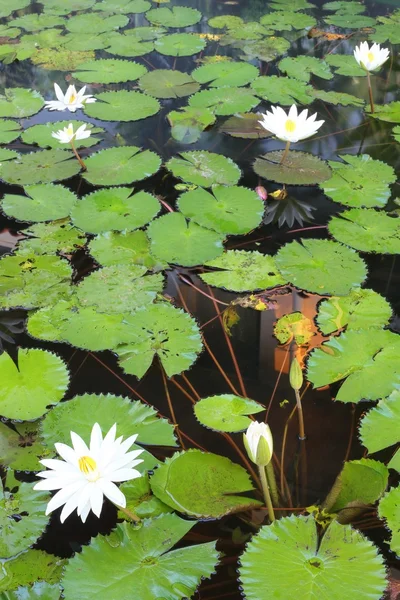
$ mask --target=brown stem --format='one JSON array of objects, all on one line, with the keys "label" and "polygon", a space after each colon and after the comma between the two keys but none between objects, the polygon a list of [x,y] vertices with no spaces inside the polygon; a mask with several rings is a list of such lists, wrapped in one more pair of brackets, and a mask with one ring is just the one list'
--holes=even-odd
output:
[{"label": "brown stem", "polygon": [[164,370],[164,369],[161,364],[161,370],[164,388],[172,420],[180,442],[182,448],[185,450],[185,446],[182,440],[182,439],[177,422],[168,387],[166,376]]},{"label": "brown stem", "polygon": [[71,140],[70,143],[72,149],[75,155],[83,170],[87,171],[87,168],[85,164],[79,155],[75,147],[73,140]]},{"label": "brown stem", "polygon": [[367,71],[367,76],[369,92],[370,104],[371,109],[371,113],[374,113],[374,104],[372,90],[371,80],[369,71]]},{"label": "brown stem", "polygon": [[301,441],[305,441],[306,437],[304,427],[304,422],[302,406],[299,390],[295,389],[294,391],[295,391],[297,406],[299,423],[299,438]]},{"label": "brown stem", "polygon": [[116,507],[123,513],[132,521],[136,523],[138,523],[142,520],[139,517],[128,509],[115,504]]},{"label": "brown stem", "polygon": [[283,165],[287,157],[289,150],[291,142],[289,141],[287,141],[286,144],[286,146],[281,159],[280,164],[281,165]]}]

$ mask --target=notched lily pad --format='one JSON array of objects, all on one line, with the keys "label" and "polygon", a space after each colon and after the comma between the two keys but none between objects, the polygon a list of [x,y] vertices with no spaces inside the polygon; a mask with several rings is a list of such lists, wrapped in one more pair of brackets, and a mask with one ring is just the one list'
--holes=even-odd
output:
[{"label": "notched lily pad", "polygon": [[127,184],[147,178],[157,172],[161,164],[161,160],[159,156],[150,150],[141,151],[140,147],[132,146],[124,146],[118,147],[108,148],[92,155],[85,162],[87,169],[84,174],[85,179],[94,185],[101,186],[114,186]]},{"label": "notched lily pad", "polygon": [[327,162],[314,155],[308,153],[295,151],[290,151],[285,159],[284,163],[280,163],[283,157],[283,151],[272,151],[256,158],[253,167],[256,174],[268,180],[289,185],[312,185],[322,183],[331,177],[331,170]]}]

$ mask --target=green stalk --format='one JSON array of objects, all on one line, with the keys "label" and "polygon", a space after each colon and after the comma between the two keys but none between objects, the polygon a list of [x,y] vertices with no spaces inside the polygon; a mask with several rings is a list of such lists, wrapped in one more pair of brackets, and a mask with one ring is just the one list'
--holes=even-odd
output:
[{"label": "green stalk", "polygon": [[287,141],[286,144],[286,146],[281,159],[280,164],[281,165],[283,165],[287,157],[289,150],[291,142],[289,141]]},{"label": "green stalk", "polygon": [[273,464],[271,460],[266,467],[266,473],[268,485],[274,506],[279,506],[279,494]]},{"label": "green stalk", "polygon": [[367,70],[367,76],[369,92],[370,104],[371,109],[371,113],[374,113],[374,105],[372,89],[370,74],[369,70],[368,72]]},{"label": "green stalk", "polygon": [[270,493],[267,480],[265,467],[259,466],[258,468],[263,491],[264,498],[266,506],[268,510],[269,519],[272,524],[275,520],[275,516],[273,507]]}]

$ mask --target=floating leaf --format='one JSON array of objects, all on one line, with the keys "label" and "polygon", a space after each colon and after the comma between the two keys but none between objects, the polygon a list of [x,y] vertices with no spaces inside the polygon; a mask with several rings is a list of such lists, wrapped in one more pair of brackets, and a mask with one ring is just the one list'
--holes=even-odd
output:
[{"label": "floating leaf", "polygon": [[269,137],[273,135],[263,127],[260,122],[262,115],[258,113],[239,113],[229,118],[220,126],[219,131],[235,137],[253,139],[259,139]]},{"label": "floating leaf", "polygon": [[400,392],[397,389],[390,394],[388,398],[379,400],[378,404],[364,415],[360,424],[359,434],[363,445],[367,448],[369,453],[374,453],[396,444],[400,441]]},{"label": "floating leaf", "polygon": [[325,194],[335,201],[349,206],[358,207],[363,207],[384,206],[388,200],[391,194],[389,184],[396,182],[396,174],[392,167],[381,161],[373,159],[368,155],[365,154],[360,156],[346,155],[339,156],[344,162],[343,163],[332,161],[329,163],[332,170],[332,176],[326,183],[321,186]]},{"label": "floating leaf", "polygon": [[213,87],[238,87],[246,85],[255,79],[259,74],[259,70],[255,66],[245,62],[234,61],[228,62],[222,62],[202,66],[193,71],[192,76],[196,81],[202,84],[207,84]]},{"label": "floating leaf", "polygon": [[318,157],[308,153],[296,151],[290,151],[282,165],[281,162],[283,155],[283,151],[272,151],[256,158],[253,167],[256,174],[266,179],[290,185],[308,185],[319,184],[331,177],[331,170],[327,163]]},{"label": "floating leaf", "polygon": [[0,540],[0,554],[2,558],[9,558],[25,550],[36,541],[43,531],[48,523],[49,517],[44,514],[49,497],[47,492],[37,492],[32,489],[32,484],[25,483],[21,483],[18,490],[14,493],[5,491],[3,496],[0,500],[0,529],[2,533]]},{"label": "floating leaf", "polygon": [[208,108],[216,114],[226,116],[231,115],[237,112],[245,112],[250,110],[259,104],[259,99],[251,93],[250,89],[240,88],[234,88],[222,87],[217,89],[203,90],[190,97],[189,102],[189,106],[197,108]]},{"label": "floating leaf", "polygon": [[339,12],[341,14],[359,14],[365,12],[365,5],[359,2],[352,0],[336,0],[325,3],[322,10]]},{"label": "floating leaf", "polygon": [[21,118],[30,116],[38,112],[44,105],[44,101],[39,92],[24,88],[6,88],[3,95],[0,96],[0,117],[4,117]]},{"label": "floating leaf", "polygon": [[18,247],[19,251],[35,253],[36,254],[53,254],[68,255],[74,253],[78,248],[82,248],[87,242],[86,236],[78,229],[72,226],[68,218],[50,223],[40,223],[32,226],[23,232],[28,238],[19,241]]},{"label": "floating leaf", "polygon": [[112,230],[132,230],[142,227],[154,218],[160,210],[160,204],[154,196],[144,191],[135,192],[131,188],[123,187],[109,189],[101,189],[85,196],[72,208],[71,217],[74,224],[81,229],[89,233],[100,233]]},{"label": "floating leaf", "polygon": [[389,303],[380,295],[375,291],[368,289],[356,289],[351,291],[348,296],[336,297],[330,298],[322,301],[319,306],[316,321],[321,331],[324,335],[328,335],[339,329],[345,328],[355,330],[365,329],[371,327],[383,327],[388,324],[392,314],[392,310]]},{"label": "floating leaf", "polygon": [[383,212],[379,212],[373,209],[356,208],[352,208],[331,219],[328,226],[329,233],[339,241],[352,247],[364,252],[375,252],[391,254],[396,254],[400,253],[400,219]]},{"label": "floating leaf", "polygon": [[270,76],[260,76],[251,83],[251,87],[256,94],[263,99],[267,100],[273,104],[286,105],[290,105],[294,103],[309,104],[312,100],[311,94],[312,88],[304,82],[288,77],[280,77],[274,75]]},{"label": "floating leaf", "polygon": [[180,98],[197,92],[200,86],[191,76],[180,71],[167,69],[156,69],[140,77],[139,84],[142,90],[151,96],[159,98]]},{"label": "floating leaf", "polygon": [[[110,46],[113,36],[118,34],[115,32],[109,32],[101,33],[91,32],[84,35],[80,33],[67,33],[64,37],[64,42],[63,47],[68,50],[77,51],[90,51],[104,49]],[[79,68],[78,64],[77,68]]]},{"label": "floating leaf", "polygon": [[47,221],[61,219],[68,216],[77,199],[76,195],[64,186],[51,184],[25,186],[26,196],[11,194],[5,194],[1,201],[1,206],[4,213],[9,216],[21,221]]},{"label": "floating leaf", "polygon": [[279,318],[274,327],[274,334],[280,344],[286,344],[294,340],[296,344],[300,346],[309,343],[310,339],[315,335],[312,329],[312,324],[311,320],[300,312],[293,312]]},{"label": "floating leaf", "polygon": [[21,126],[14,121],[4,119],[0,119],[0,144],[9,144],[20,136],[21,132]]},{"label": "floating leaf", "polygon": [[80,64],[79,71],[72,73],[73,77],[85,83],[102,83],[104,84],[134,81],[146,73],[147,69],[141,64],[131,61],[115,59],[97,59]]},{"label": "floating leaf", "polygon": [[[296,12],[290,12],[290,10],[286,10],[282,11],[275,11],[267,14],[261,17],[260,23],[265,26],[279,32],[285,31],[298,30],[312,27],[316,24],[316,20],[309,15]],[[304,56],[299,58],[309,58]]]},{"label": "floating leaf", "polygon": [[13,428],[0,422],[0,455],[2,458],[2,464],[10,467],[16,470],[38,471],[42,469],[38,459],[48,455],[48,451],[44,446],[42,441],[38,433],[38,422],[33,423],[27,422],[25,423],[15,423]]},{"label": "floating leaf", "polygon": [[376,42],[382,43],[388,41],[392,44],[400,44],[399,24],[400,26],[400,11],[398,10],[390,15],[386,16],[378,16],[377,19],[378,24],[375,28],[375,32],[371,34],[371,37],[375,43]]},{"label": "floating leaf", "polygon": [[324,19],[325,23],[338,27],[352,29],[360,29],[370,27],[374,27],[376,23],[375,18],[363,15],[345,14],[338,14],[330,16]]},{"label": "floating leaf", "polygon": [[172,111],[168,113],[167,118],[171,126],[171,134],[173,138],[183,143],[194,143],[200,138],[201,134],[204,130],[215,122],[216,118],[215,114],[210,110],[206,108],[200,108],[186,107],[178,111]]},{"label": "floating leaf", "polygon": [[275,287],[287,283],[279,273],[273,257],[254,251],[250,252],[237,250],[228,250],[221,257],[206,263],[206,266],[219,268],[224,270],[205,273],[200,275],[201,279],[210,285],[227,289],[231,291],[238,292],[261,290]]},{"label": "floating leaf", "polygon": [[42,600],[59,600],[61,591],[60,584],[52,584],[42,581],[35,581],[32,586],[26,587],[19,586],[17,590],[13,591],[7,591],[7,597],[0,596],[1,600],[21,600],[21,598],[28,598],[34,600],[38,598]]},{"label": "floating leaf", "polygon": [[156,268],[161,269],[166,267],[166,264],[160,264],[150,253],[150,242],[145,232],[141,231],[128,232],[124,231],[120,233],[108,232],[96,236],[89,244],[89,252],[98,263],[102,265],[107,266],[122,264],[137,264],[146,266],[148,268]]},{"label": "floating leaf", "polygon": [[117,34],[112,37],[110,46],[106,48],[106,53],[127,57],[137,57],[146,55],[154,50],[154,45],[153,41],[143,41],[124,34]]},{"label": "floating leaf", "polygon": [[263,406],[256,402],[247,398],[243,398],[230,394],[225,394],[204,398],[197,402],[194,407],[194,411],[197,419],[202,425],[215,431],[232,432],[239,432],[245,430],[250,425],[251,420],[247,415],[255,414],[265,410]]},{"label": "floating leaf", "polygon": [[352,288],[361,285],[367,274],[365,263],[354,250],[330,240],[306,239],[285,244],[278,252],[276,256],[276,264],[283,277],[297,287],[309,291],[323,295],[336,295],[340,296],[348,294]]},{"label": "floating leaf", "polygon": [[202,16],[200,12],[196,9],[185,6],[175,6],[170,9],[166,7],[152,9],[146,13],[146,19],[154,25],[159,26],[177,28],[181,28],[191,26],[199,22]]},{"label": "floating leaf", "polygon": [[[147,229],[147,233],[151,243],[151,252],[155,258],[161,261],[186,266],[192,266],[199,265],[220,255],[223,251],[223,245],[224,235],[198,225],[192,222],[188,222],[181,213],[174,212],[162,216],[152,222]],[[173,238],[174,243],[170,244]]]},{"label": "floating leaf", "polygon": [[103,0],[96,3],[92,10],[96,10],[115,13],[130,14],[135,14],[142,13],[148,11],[151,7],[150,1],[145,0]]},{"label": "floating leaf", "polygon": [[76,51],[63,48],[56,48],[52,47],[39,49],[30,57],[33,63],[45,69],[71,72],[77,69],[79,65],[95,58],[95,53],[92,51]]},{"label": "floating leaf", "polygon": [[232,462],[227,458],[210,453],[204,453],[198,450],[190,450],[174,454],[171,458],[167,458],[164,464],[157,469],[150,482],[153,493],[166,504],[182,513],[199,518],[211,518],[216,519],[233,512],[239,512],[258,506],[258,501],[239,494],[253,490],[248,473],[240,466]]},{"label": "floating leaf", "polygon": [[51,28],[65,25],[64,24],[64,20],[58,16],[53,15],[49,14],[37,14],[33,13],[31,14],[27,14],[12,20],[12,27],[19,27],[30,32],[35,31],[40,31],[47,28]]},{"label": "floating leaf", "polygon": [[179,157],[175,157],[169,160],[166,166],[172,172],[174,176],[188,183],[192,183],[199,186],[206,187],[210,187],[215,184],[228,185],[235,185],[239,181],[241,174],[239,167],[230,159],[218,154],[212,153],[205,151],[180,152]]},{"label": "floating leaf", "polygon": [[269,5],[270,10],[279,10],[294,11],[303,10],[309,8],[315,8],[315,5],[311,3],[306,0],[273,0]]},{"label": "floating leaf", "polygon": [[212,193],[200,188],[181,195],[178,201],[178,208],[187,218],[203,226],[225,234],[242,234],[247,233],[258,226],[263,218],[264,206],[263,202],[254,191],[243,187],[233,186],[229,187],[218,185],[212,187]]},{"label": "floating leaf", "polygon": [[391,488],[379,503],[378,512],[379,518],[385,519],[387,526],[391,529],[392,535],[390,545],[391,550],[398,556],[400,556],[400,487],[395,488]]},{"label": "floating leaf", "polygon": [[53,448],[54,444],[59,442],[71,444],[70,432],[74,431],[85,440],[89,440],[94,421],[98,422],[104,434],[116,423],[118,436],[123,436],[124,439],[138,433],[137,443],[147,445],[176,446],[173,426],[165,419],[158,417],[155,409],[137,400],[110,394],[85,394],[76,396],[67,402],[62,403],[47,413],[41,428],[43,439],[49,448]]},{"label": "floating leaf", "polygon": [[[21,138],[24,143],[33,145],[37,145],[43,148],[60,148],[60,142],[51,134],[67,127],[71,121],[66,120],[35,125],[26,129],[22,134]],[[101,137],[93,137],[99,134],[104,133],[104,129],[94,126],[90,123],[74,120],[73,123],[75,130],[82,125],[86,125],[86,129],[90,131],[91,137],[81,140],[76,140],[74,143],[76,148],[91,147],[97,144],[101,141]]]},{"label": "floating leaf", "polygon": [[180,57],[181,56],[191,56],[200,52],[206,47],[206,41],[193,34],[187,33],[175,33],[177,34],[166,35],[161,38],[156,40],[154,46],[159,53],[163,55]]},{"label": "floating leaf", "polygon": [[260,40],[246,42],[240,46],[245,56],[243,57],[247,60],[252,60],[256,58],[262,61],[269,62],[282,55],[290,48],[290,42],[283,37],[269,36]]},{"label": "floating leaf", "polygon": [[30,0],[14,0],[11,5],[7,0],[1,0],[0,5],[0,16],[1,18],[9,16],[12,12],[23,9],[30,4]]},{"label": "floating leaf", "polygon": [[[379,120],[395,123],[400,123],[400,101],[396,101],[382,105],[375,105],[375,109],[374,113],[369,112],[369,116]],[[370,109],[370,107],[367,108]]]},{"label": "floating leaf", "polygon": [[129,20],[125,15],[109,15],[106,13],[101,13],[97,14],[92,12],[90,13],[83,13],[69,17],[65,24],[66,29],[71,32],[85,35],[87,32],[99,34],[100,33],[107,32],[121,28],[128,24]]},{"label": "floating leaf", "polygon": [[84,175],[85,179],[94,185],[113,186],[127,184],[145,179],[157,172],[161,164],[161,160],[159,156],[150,150],[140,151],[140,148],[135,146],[112,147],[101,151],[90,156],[85,162],[87,169]]},{"label": "floating leaf", "polygon": [[265,36],[269,36],[272,32],[257,21],[251,22],[243,22],[240,27],[235,27],[229,30],[229,31],[222,39],[220,43],[223,45],[228,45],[242,40],[246,41],[255,40],[261,40]]},{"label": "floating leaf", "polygon": [[138,598],[149,600],[161,594],[170,600],[181,600],[192,597],[202,578],[210,577],[218,560],[214,542],[191,546],[169,551],[193,526],[194,522],[186,521],[173,514],[165,514],[153,519],[145,520],[139,528],[127,523],[119,524],[109,537],[98,536],[90,546],[86,546],[70,560],[65,570],[63,584],[65,600],[73,600],[78,597],[82,600],[91,600],[94,596],[129,597],[133,588]]},{"label": "floating leaf", "polygon": [[327,54],[324,60],[332,67],[335,69],[335,73],[341,75],[355,77],[364,77],[368,74],[356,61],[353,55],[329,54]]},{"label": "floating leaf", "polygon": [[18,156],[15,161],[9,161],[1,165],[0,177],[9,184],[24,185],[30,185],[42,183],[51,183],[55,181],[65,180],[79,173],[81,167],[78,162],[74,157],[72,151],[60,149],[50,149],[31,153]]},{"label": "floating leaf", "polygon": [[[240,577],[247,600],[266,600],[279,594],[283,600],[291,598],[295,587],[299,596],[305,600],[320,600],[324,596],[332,600],[343,600],[360,596],[374,600],[380,600],[386,587],[385,569],[383,559],[371,541],[349,525],[341,525],[333,520],[320,542],[315,521],[312,517],[296,516],[292,515],[275,521],[272,525],[263,527],[248,545],[241,559]],[[268,568],[263,567],[268,560]],[[281,576],[284,568],[285,576]],[[277,546],[281,549],[278,553]]]},{"label": "floating leaf", "polygon": [[242,26],[244,23],[243,19],[237,16],[233,15],[220,15],[212,18],[208,20],[208,25],[213,28],[222,29],[226,28],[231,29],[235,29]]},{"label": "floating leaf", "polygon": [[85,277],[76,290],[77,298],[82,306],[93,306],[98,312],[115,313],[132,312],[136,309],[150,305],[155,299],[157,295],[162,292],[164,284],[163,276],[159,274],[144,276],[147,270],[146,268],[138,265],[123,265],[119,265],[102,268]]},{"label": "floating leaf", "polygon": [[93,118],[108,121],[135,121],[143,119],[153,115],[159,111],[160,107],[159,103],[156,99],[139,92],[123,90],[99,93],[96,97],[97,103],[85,104],[85,111],[87,115]]},{"label": "floating leaf", "polygon": [[57,403],[62,399],[68,386],[69,380],[68,370],[61,358],[50,352],[38,349],[20,349],[18,353],[18,367],[7,353],[0,354],[0,368],[4,379],[0,392],[0,414],[10,419],[28,420],[38,418],[45,412],[48,405]]},{"label": "floating leaf", "polygon": [[400,126],[397,126],[393,128],[392,132],[394,139],[398,142],[400,142]]},{"label": "floating leaf", "polygon": [[44,7],[44,11],[48,13],[60,15],[67,15],[73,12],[78,11],[85,10],[91,8],[95,4],[96,0],[68,0],[68,4],[67,6],[63,0],[41,0],[40,4],[41,3]]},{"label": "floating leaf", "polygon": [[398,361],[398,356],[400,349],[400,336],[386,330],[367,329],[359,331],[351,330],[331,339],[322,345],[320,349],[314,349],[308,361],[308,380],[317,388],[346,378],[336,396],[336,400],[344,402],[358,402],[363,399],[374,400],[388,396],[394,388],[398,387],[400,382],[400,367]]},{"label": "floating leaf", "polygon": [[363,107],[365,103],[363,99],[358,98],[353,95],[341,92],[318,90],[314,89],[311,93],[315,98],[324,101],[322,102],[330,103],[336,105],[349,106],[354,106]]},{"label": "floating leaf", "polygon": [[[126,496],[126,508],[142,519],[147,518],[153,518],[159,516],[160,514],[172,512],[172,509],[152,494],[149,481],[148,474],[144,474],[140,477],[123,483],[120,487],[121,492]],[[127,519],[126,515],[122,512],[120,512],[119,517]]]},{"label": "floating leaf", "polygon": [[[0,592],[7,592],[7,596],[15,591],[15,595],[9,597],[12,600],[17,600],[41,598],[40,593],[43,591],[48,591],[48,586],[58,587],[58,593],[60,596],[60,588],[58,584],[61,575],[62,567],[65,561],[59,558],[39,550],[28,550],[11,559],[2,561],[2,578],[0,582]],[[58,600],[59,596],[43,596],[43,600]],[[28,594],[38,591],[38,595],[24,596],[24,592]],[[21,588],[21,586],[33,586],[29,588]]]},{"label": "floating leaf", "polygon": [[[14,159],[19,158],[20,156],[17,152],[3,148],[0,148],[0,161],[5,162],[6,161],[10,161]],[[0,166],[2,166],[2,163],[0,162]]]},{"label": "floating leaf", "polygon": [[156,354],[169,378],[187,369],[194,363],[202,349],[202,338],[196,321],[185,312],[168,304],[151,304],[126,317],[130,333],[129,342],[116,348],[121,368],[128,374],[133,374],[141,379],[151,365]]},{"label": "floating leaf", "polygon": [[[325,61],[312,56],[302,55],[304,56],[291,57],[287,57],[280,61],[278,66],[280,70],[290,77],[307,83],[310,81],[311,75],[313,75],[326,80],[332,79],[333,75],[328,64]],[[294,15],[297,19],[299,15],[295,13]]]}]

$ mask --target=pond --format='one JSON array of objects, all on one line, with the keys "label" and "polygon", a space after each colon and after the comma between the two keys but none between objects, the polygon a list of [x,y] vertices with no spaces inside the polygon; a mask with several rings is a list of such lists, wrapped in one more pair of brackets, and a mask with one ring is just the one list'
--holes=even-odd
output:
[{"label": "pond", "polygon": [[399,2],[342,0],[323,3],[295,0],[0,0],[0,247],[0,478],[0,600],[87,600],[276,599],[339,600],[396,598],[400,592],[400,457],[399,272],[395,259],[400,250],[399,192],[400,140]]}]

